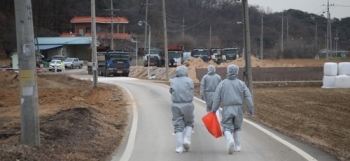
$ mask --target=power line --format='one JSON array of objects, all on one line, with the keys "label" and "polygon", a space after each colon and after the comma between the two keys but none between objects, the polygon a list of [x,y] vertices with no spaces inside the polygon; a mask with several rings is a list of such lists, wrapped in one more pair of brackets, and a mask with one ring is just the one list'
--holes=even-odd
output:
[{"label": "power line", "polygon": [[311,12],[311,13],[315,13],[314,12],[322,7],[322,5],[321,5],[312,11]]},{"label": "power line", "polygon": [[[188,30],[193,28],[199,25],[205,21],[211,18],[222,10],[229,6],[231,4],[232,4],[233,1],[229,1],[231,2],[227,2],[226,4],[222,5],[224,7],[222,7],[217,11],[207,16],[205,16],[207,17],[203,19],[193,25],[186,28],[183,30]],[[176,31],[179,32],[181,31]]]},{"label": "power line", "polygon": [[335,4],[335,7],[350,7],[349,5],[343,5]]}]

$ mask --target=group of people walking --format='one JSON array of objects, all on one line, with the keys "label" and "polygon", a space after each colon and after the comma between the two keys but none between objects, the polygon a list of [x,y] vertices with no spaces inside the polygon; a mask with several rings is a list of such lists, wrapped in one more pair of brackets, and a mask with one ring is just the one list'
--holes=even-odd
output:
[{"label": "group of people walking", "polygon": [[[201,99],[206,102],[206,111],[215,113],[219,109],[220,103],[222,108],[222,121],[221,119],[222,132],[226,139],[228,153],[231,154],[235,151],[241,151],[240,135],[241,127],[243,120],[243,102],[245,99],[250,115],[254,115],[254,106],[250,91],[244,82],[243,82],[237,78],[239,69],[236,65],[232,64],[227,67],[227,78],[223,80],[216,72],[215,66],[211,65],[208,66],[208,73],[201,79],[200,93]],[[170,86],[170,90],[172,103],[171,107],[173,118],[172,116],[172,121],[176,138],[176,148],[175,150],[178,154],[189,150],[191,143],[191,137],[194,120],[194,106],[193,102],[194,92],[194,83],[188,76],[188,69],[184,66],[177,67],[175,72],[176,76],[171,82]]]}]

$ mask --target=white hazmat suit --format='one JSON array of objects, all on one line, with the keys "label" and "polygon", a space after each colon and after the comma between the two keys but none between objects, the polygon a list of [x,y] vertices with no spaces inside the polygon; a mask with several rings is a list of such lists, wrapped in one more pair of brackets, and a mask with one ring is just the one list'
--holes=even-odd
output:
[{"label": "white hazmat suit", "polygon": [[206,105],[207,105],[206,111],[209,112],[211,111],[213,99],[215,92],[216,88],[221,81],[221,77],[217,74],[214,72],[216,71],[215,66],[211,65],[209,65],[208,68],[208,73],[205,75],[203,77],[201,81],[200,92],[201,97],[206,101]]},{"label": "white hazmat suit", "polygon": [[187,152],[191,144],[191,136],[194,120],[194,114],[193,116],[194,108],[193,102],[194,90],[194,84],[192,80],[188,76],[188,69],[184,66],[177,67],[175,72],[176,76],[171,82],[170,86],[170,90],[172,103],[171,107],[173,116],[172,121],[174,126],[174,130],[176,137],[177,144],[176,147],[176,152],[181,153],[183,152],[183,147]]},{"label": "white hazmat suit", "polygon": [[[227,78],[220,83],[216,89],[213,101],[212,111],[215,112],[219,108],[220,102],[223,109],[222,113],[222,117],[221,124],[222,125],[224,134],[226,138],[228,151],[231,155],[234,149],[236,151],[241,151],[240,136],[241,127],[243,120],[243,102],[245,98],[250,115],[252,115],[254,110],[254,106],[251,94],[245,83],[238,79],[237,78],[238,73],[239,69],[237,65],[229,65],[227,68]],[[232,131],[234,134],[234,138],[233,140]]]}]

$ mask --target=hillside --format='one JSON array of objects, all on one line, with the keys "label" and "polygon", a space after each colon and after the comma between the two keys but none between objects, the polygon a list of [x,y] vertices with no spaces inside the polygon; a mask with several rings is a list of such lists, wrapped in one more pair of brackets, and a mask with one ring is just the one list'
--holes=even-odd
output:
[{"label": "hillside", "polygon": [[[226,47],[237,46],[242,47],[243,43],[242,27],[236,23],[242,19],[242,7],[240,3],[234,3],[234,1],[225,1],[219,4],[216,0],[198,1],[190,0],[186,1],[179,0],[166,1],[168,38],[169,44],[179,43],[184,44],[186,51],[196,47]],[[324,34],[326,30],[326,18],[322,15],[318,15],[290,9],[285,11],[284,26],[284,58],[313,58],[316,52],[324,48]],[[56,1],[32,0],[35,36],[57,36],[63,32],[67,32],[71,31],[73,27],[70,23],[70,19],[75,16],[85,16],[90,15],[90,1],[86,0],[64,0]],[[267,9],[256,6],[250,6],[249,10],[250,16],[251,42],[252,54],[257,55],[259,51],[261,15],[264,14],[264,55],[267,57],[276,57],[280,55],[281,31],[281,13],[277,12],[273,13]],[[145,16],[145,0],[119,0],[114,2],[113,8],[123,9],[119,12],[115,12],[116,16],[128,17],[129,21],[127,32],[139,35],[139,40],[142,42],[144,38],[144,28],[137,25],[138,20],[144,20]],[[4,1],[0,7],[0,39],[8,51],[16,49],[16,43],[14,5],[13,1]],[[148,15],[148,22],[152,28],[152,46],[162,48],[163,44],[163,38],[161,10],[161,1],[149,0],[150,5]],[[350,50],[350,45],[348,41],[350,38],[350,17],[342,19],[332,18],[332,26],[333,36],[338,31],[339,38],[338,45],[340,49]],[[111,7],[109,0],[99,0],[96,4],[96,16],[110,16],[110,13],[103,10]],[[317,23],[317,46],[315,46],[315,26]],[[210,27],[212,35],[210,44],[209,39]],[[315,17],[314,21],[311,17]]]}]

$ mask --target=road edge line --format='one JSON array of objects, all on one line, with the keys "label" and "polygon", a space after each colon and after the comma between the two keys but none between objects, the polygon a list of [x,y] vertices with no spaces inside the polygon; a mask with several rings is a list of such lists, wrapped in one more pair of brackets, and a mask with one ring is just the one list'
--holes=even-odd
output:
[{"label": "road edge line", "polygon": [[244,121],[250,124],[256,128],[263,132],[274,139],[282,143],[283,144],[296,152],[307,160],[310,161],[317,161],[317,159],[316,159],[304,151],[287,141],[276,135],[262,127],[255,123],[251,121],[244,119]]},{"label": "road edge line", "polygon": [[[133,116],[131,128],[130,133],[129,135],[127,144],[125,149],[120,160],[123,161],[128,161],[130,159],[132,152],[133,151],[136,138],[137,127],[138,119],[138,115],[137,108],[135,102],[132,102],[133,112]],[[120,85],[117,85],[123,88],[128,94],[132,101],[134,98],[130,91],[125,87]],[[111,160],[114,161],[114,159]]]}]

